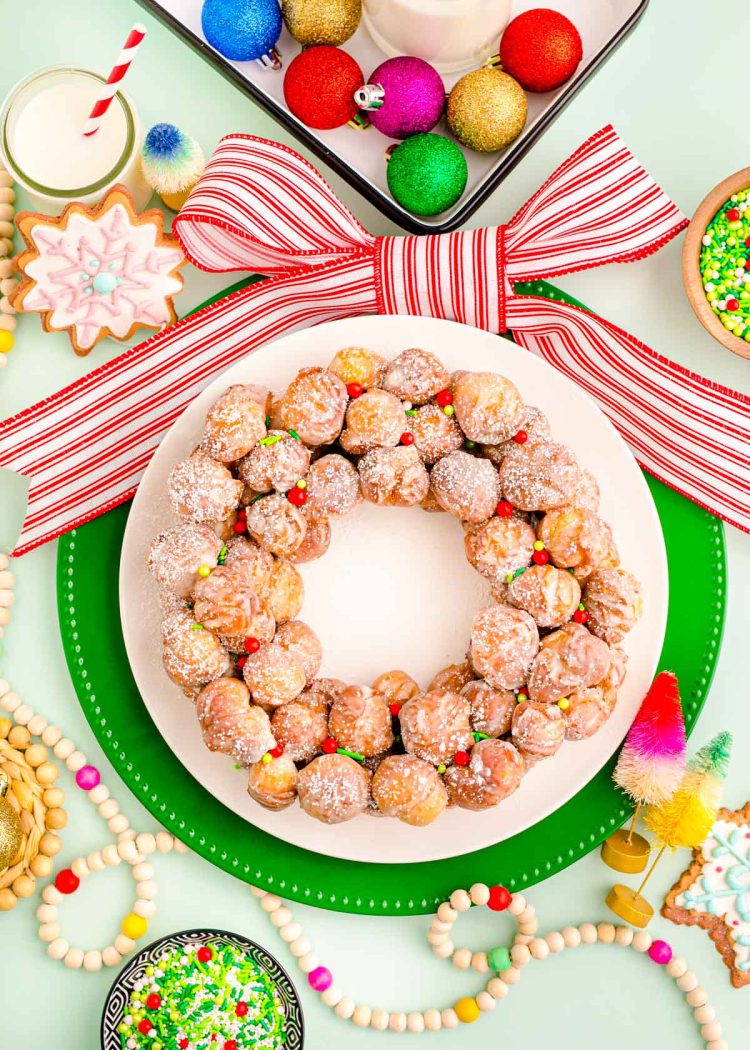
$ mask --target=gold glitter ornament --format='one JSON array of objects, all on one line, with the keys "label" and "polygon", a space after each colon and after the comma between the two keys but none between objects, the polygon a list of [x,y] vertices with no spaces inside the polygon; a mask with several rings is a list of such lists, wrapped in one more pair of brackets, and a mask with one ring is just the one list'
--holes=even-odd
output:
[{"label": "gold glitter ornament", "polygon": [[528,109],[526,95],[517,81],[507,74],[495,68],[482,68],[464,75],[455,85],[448,98],[446,116],[450,130],[461,143],[470,149],[480,152],[493,152],[503,149],[518,136],[525,126]]},{"label": "gold glitter ornament", "polygon": [[282,15],[286,26],[291,35],[303,46],[327,44],[337,46],[343,43],[352,36],[358,27],[361,17],[361,0],[282,0]]},{"label": "gold glitter ornament", "polygon": [[10,783],[9,779],[4,773],[0,773],[0,872],[9,867],[16,857],[21,846],[22,838],[22,830],[19,815],[6,798]]}]

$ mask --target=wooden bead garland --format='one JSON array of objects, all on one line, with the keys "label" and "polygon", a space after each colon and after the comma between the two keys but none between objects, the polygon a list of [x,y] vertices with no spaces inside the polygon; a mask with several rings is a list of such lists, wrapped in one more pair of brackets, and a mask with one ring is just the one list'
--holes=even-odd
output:
[{"label": "wooden bead garland", "polygon": [[[682,957],[673,955],[666,941],[653,940],[649,933],[607,923],[585,923],[537,937],[538,923],[535,911],[520,893],[511,894],[502,887],[477,883],[468,890],[458,889],[438,907],[427,936],[434,954],[451,960],[460,969],[472,968],[481,973],[492,972],[485,988],[474,997],[465,997],[443,1010],[433,1007],[421,1012],[387,1011],[356,1003],[333,984],[333,975],[320,962],[287,903],[277,896],[257,887],[250,889],[295,957],[311,988],[320,994],[321,1001],[344,1020],[348,1020],[358,1027],[384,1031],[420,1033],[451,1029],[476,1021],[482,1013],[491,1012],[521,979],[522,972],[529,963],[546,959],[549,955],[599,942],[647,954],[653,963],[663,967],[684,994],[707,1050],[728,1050],[715,1010],[707,1001],[707,994]],[[507,911],[517,920],[518,930],[510,950],[471,953],[467,948],[455,949],[450,938],[452,928],[461,912],[469,910],[473,906],[486,906],[495,911]],[[501,968],[493,972],[492,960],[501,962]]]},{"label": "wooden bead garland", "polygon": [[[40,939],[46,943],[48,955],[72,969],[84,969],[90,972],[117,965],[135,949],[137,939],[146,933],[149,919],[155,912],[154,898],[157,892],[153,868],[147,858],[155,852],[187,852],[188,848],[169,832],[137,834],[101,780],[98,771],[63,733],[25,705],[4,680],[0,680],[0,709],[13,715],[17,724],[7,736],[22,728],[26,739],[33,735],[40,736],[45,746],[29,745],[27,752],[36,746],[38,758],[50,746],[57,758],[64,761],[76,778],[76,783],[88,796],[117,839],[102,849],[74,859],[69,868],[61,871],[42,891],[42,903],[37,910]],[[60,934],[58,907],[64,897],[76,891],[82,881],[91,873],[118,866],[122,862],[129,864],[136,883],[136,899],[132,911],[123,920],[121,933],[102,950],[86,950],[71,945]],[[55,856],[62,844],[57,836],[48,831],[40,838],[40,850],[47,841],[48,856]],[[56,767],[44,760],[36,769],[37,780],[46,765],[56,774]],[[48,772],[44,777],[51,787],[54,777]],[[47,820],[52,812],[64,813],[59,807],[47,811]],[[54,823],[62,827],[65,821],[58,817]],[[30,896],[34,889],[33,883],[29,892],[15,895]],[[4,900],[0,889],[0,909]]]},{"label": "wooden bead garland", "polygon": [[17,324],[16,311],[10,299],[18,284],[13,259],[13,244],[15,209],[15,192],[13,188],[13,179],[4,167],[0,164],[0,370],[7,364],[6,355],[12,348],[14,343],[13,334]]},{"label": "wooden bead garland", "polygon": [[11,615],[11,609],[15,598],[13,589],[15,581],[12,573],[9,567],[9,558],[4,554],[0,554],[0,638],[2,638],[6,627],[10,621]]}]

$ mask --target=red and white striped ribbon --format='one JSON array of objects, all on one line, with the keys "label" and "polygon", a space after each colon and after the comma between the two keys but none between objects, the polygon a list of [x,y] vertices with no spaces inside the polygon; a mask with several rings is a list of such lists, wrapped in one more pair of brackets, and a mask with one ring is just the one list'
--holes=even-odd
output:
[{"label": "red and white striped ribbon", "polygon": [[147,32],[146,27],[137,22],[131,30],[112,70],[101,92],[90,113],[83,132],[87,137],[96,133],[119,87],[120,83],[125,76],[135,55]]},{"label": "red and white striped ribbon", "polygon": [[648,255],[685,227],[685,217],[639,165],[611,128],[604,128],[572,155],[505,227],[427,237],[375,238],[358,223],[312,166],[286,146],[238,134],[224,138],[174,226],[191,261],[212,271],[255,270],[273,275],[181,321],[0,426],[0,464],[31,479],[27,515],[15,554],[20,555],[129,498],[168,426],[209,381],[263,343],[304,326],[359,313],[410,313],[450,318],[493,331],[512,330],[515,340],[567,374],[596,400],[628,442],[644,467],[680,492],[746,531],[750,531],[750,399],[676,366],[610,323],[563,303],[514,294],[514,282]]}]

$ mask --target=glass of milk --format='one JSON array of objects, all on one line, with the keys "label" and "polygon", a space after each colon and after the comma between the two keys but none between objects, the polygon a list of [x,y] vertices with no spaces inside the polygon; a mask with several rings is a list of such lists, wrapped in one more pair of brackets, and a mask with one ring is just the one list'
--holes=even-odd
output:
[{"label": "glass of milk", "polygon": [[389,56],[406,54],[419,57],[431,63],[442,73],[460,72],[480,65],[492,54],[497,52],[500,35],[510,18],[512,0],[363,0],[363,15],[365,23],[376,44]]},{"label": "glass of milk", "polygon": [[87,118],[105,82],[104,78],[89,70],[62,66],[42,69],[28,76],[11,89],[0,110],[0,153],[7,170],[26,192],[37,209],[46,214],[57,215],[71,200],[90,205],[97,202],[112,185],[122,183],[129,189],[139,210],[145,206],[152,192],[142,175],[140,160],[143,132],[134,104],[122,90],[118,91],[97,132],[87,138],[82,132]]}]

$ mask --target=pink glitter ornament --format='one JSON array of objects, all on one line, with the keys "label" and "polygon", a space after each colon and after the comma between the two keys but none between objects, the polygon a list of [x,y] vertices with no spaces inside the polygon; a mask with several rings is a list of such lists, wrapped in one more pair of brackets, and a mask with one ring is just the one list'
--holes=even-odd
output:
[{"label": "pink glitter ornament", "polygon": [[323,992],[331,986],[333,980],[332,975],[328,969],[321,965],[310,972],[308,976],[308,981],[311,988],[317,992]]},{"label": "pink glitter ornament", "polygon": [[439,121],[445,105],[445,89],[442,79],[435,69],[422,59],[408,56],[402,56],[387,60],[375,69],[366,84],[355,93],[355,101],[366,113],[373,126],[383,134],[391,138],[402,139],[415,134],[430,131]]},{"label": "pink glitter ornament", "polygon": [[77,786],[83,790],[90,790],[99,785],[101,778],[99,771],[95,766],[87,765],[77,771],[75,778]]},{"label": "pink glitter ornament", "polygon": [[648,951],[650,959],[659,965],[667,965],[672,958],[673,953],[670,945],[665,940],[654,940]]}]

